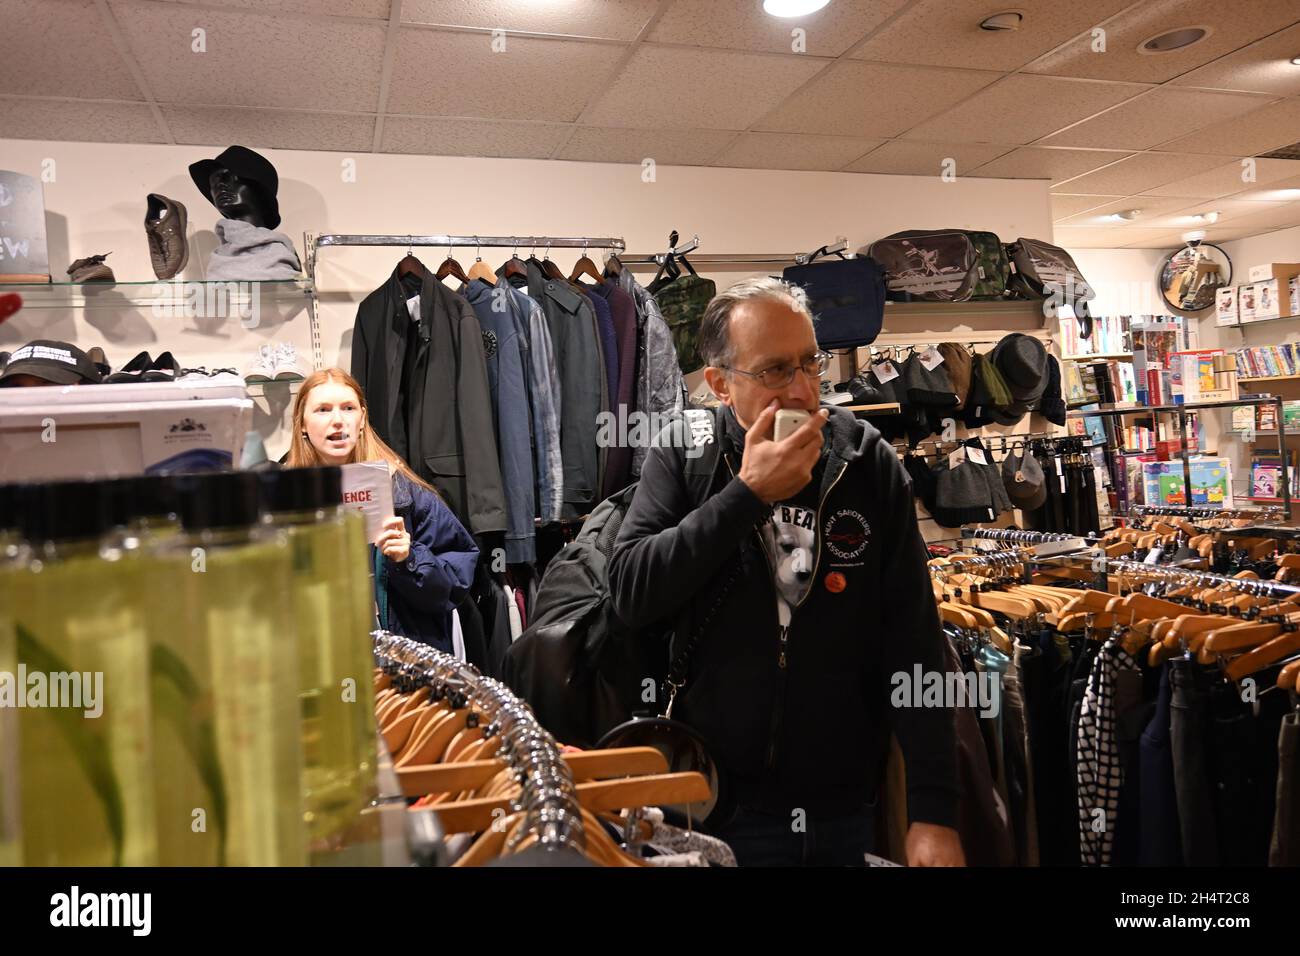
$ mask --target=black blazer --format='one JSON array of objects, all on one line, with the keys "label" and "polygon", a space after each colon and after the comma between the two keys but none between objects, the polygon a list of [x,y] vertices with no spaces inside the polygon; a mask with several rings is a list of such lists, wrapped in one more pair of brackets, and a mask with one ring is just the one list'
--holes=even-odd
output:
[{"label": "black blazer", "polygon": [[[420,476],[435,486],[462,524],[476,534],[506,530],[506,513],[481,330],[471,305],[425,271],[420,294],[420,326],[414,335],[405,293],[396,270],[385,283],[359,304],[352,340],[351,371],[365,392],[371,426]],[[401,380],[407,363],[408,338],[416,350],[408,382]],[[409,417],[401,399],[403,391],[408,395]]]}]

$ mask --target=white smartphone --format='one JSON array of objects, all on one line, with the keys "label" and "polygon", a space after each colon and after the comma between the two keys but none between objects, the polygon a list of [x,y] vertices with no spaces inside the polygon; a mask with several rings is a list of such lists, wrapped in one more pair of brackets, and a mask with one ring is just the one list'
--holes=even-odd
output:
[{"label": "white smartphone", "polygon": [[797,430],[810,416],[809,412],[798,409],[781,409],[776,412],[774,428],[774,441],[781,441]]}]

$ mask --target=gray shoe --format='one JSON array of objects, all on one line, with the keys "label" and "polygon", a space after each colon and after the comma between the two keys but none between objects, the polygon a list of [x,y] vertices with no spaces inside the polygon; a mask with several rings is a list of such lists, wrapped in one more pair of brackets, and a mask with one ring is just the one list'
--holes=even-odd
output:
[{"label": "gray shoe", "polygon": [[105,260],[110,253],[96,255],[74,261],[66,270],[73,283],[98,282],[115,282],[115,277],[110,267],[105,264]]},{"label": "gray shoe", "polygon": [[149,244],[151,263],[158,279],[171,279],[183,269],[188,259],[188,246],[186,238],[187,210],[183,204],[158,194],[148,194],[148,202],[144,225]]}]

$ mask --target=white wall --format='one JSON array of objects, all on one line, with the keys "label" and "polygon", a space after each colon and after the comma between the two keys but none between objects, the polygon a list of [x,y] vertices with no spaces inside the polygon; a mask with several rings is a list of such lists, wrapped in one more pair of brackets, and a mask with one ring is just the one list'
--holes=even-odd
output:
[{"label": "white wall", "polygon": [[1160,265],[1169,250],[1143,249],[1068,249],[1084,276],[1095,289],[1097,296],[1093,303],[1093,313],[1100,316],[1121,315],[1158,315],[1171,314],[1158,293],[1156,279]]},{"label": "white wall", "polygon": [[[644,182],[640,166],[540,161],[265,150],[280,175],[281,228],[301,250],[303,232],[598,236],[623,237],[631,253],[661,252],[671,229],[702,236],[701,253],[779,253],[807,251],[844,234],[854,248],[899,229],[953,226],[993,230],[1005,237],[1051,235],[1050,208],[1046,182],[925,177],[660,166],[653,182]],[[118,281],[153,281],[143,223],[146,193],[157,192],[186,204],[190,215],[191,259],[181,278],[201,279],[215,240],[210,228],[219,216],[188,178],[187,165],[220,151],[196,147],[68,143],[0,139],[0,167],[39,176],[53,159],[52,178],[44,187],[52,271],[58,281],[70,260],[108,251]],[[103,347],[116,367],[143,349],[155,354],[170,349],[186,365],[241,365],[265,341],[291,341],[311,360],[304,302],[264,302],[260,327],[245,330],[237,320],[158,319],[147,305],[124,305],[121,298],[104,296],[105,305],[78,309],[26,309],[0,327],[0,348],[9,349],[38,336]],[[325,363],[347,366],[356,302],[386,279],[404,250],[332,249],[322,250],[317,282],[322,292],[322,348]],[[258,425],[274,455],[285,446],[279,428],[289,405],[288,394],[261,396]],[[433,269],[445,254],[428,248],[420,256]],[[496,267],[509,252],[485,249],[484,258]],[[713,274],[721,287],[747,273]],[[566,269],[578,255],[561,251],[554,256]],[[474,250],[459,250],[458,259],[468,269]],[[346,176],[349,161],[355,160],[355,182]],[[51,304],[44,292],[32,300]]]}]

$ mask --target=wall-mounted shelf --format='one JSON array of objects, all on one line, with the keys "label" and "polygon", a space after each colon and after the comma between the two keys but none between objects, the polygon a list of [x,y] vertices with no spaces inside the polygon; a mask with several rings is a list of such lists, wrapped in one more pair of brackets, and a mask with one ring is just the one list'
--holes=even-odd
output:
[{"label": "wall-mounted shelf", "polygon": [[904,302],[886,301],[885,306],[886,327],[890,316],[903,317],[921,317],[930,316],[942,318],[1010,316],[1043,319],[1044,300],[1007,300],[939,302],[924,301]]},{"label": "wall-mounted shelf", "polygon": [[311,282],[302,278],[283,280],[170,280],[73,283],[69,282],[39,283],[0,283],[0,292],[14,292],[22,297],[22,310],[113,309],[150,309],[167,318],[197,315],[207,318],[237,317],[255,301],[258,308],[304,301],[311,293]]},{"label": "wall-mounted shelf", "polygon": [[1263,382],[1295,381],[1300,380],[1300,375],[1286,375],[1282,376],[1248,377],[1250,378],[1240,377],[1237,380],[1239,384],[1248,383]]},{"label": "wall-mounted shelf", "polygon": [[1068,355],[1063,357],[1066,361],[1080,361],[1084,362],[1093,361],[1099,361],[1111,359],[1128,360],[1133,360],[1133,353],[1103,353],[1097,354]]},{"label": "wall-mounted shelf", "polygon": [[1231,328],[1242,329],[1251,327],[1258,324],[1282,321],[1292,321],[1300,319],[1300,315],[1290,315],[1242,321],[1216,326],[1219,328]]}]

